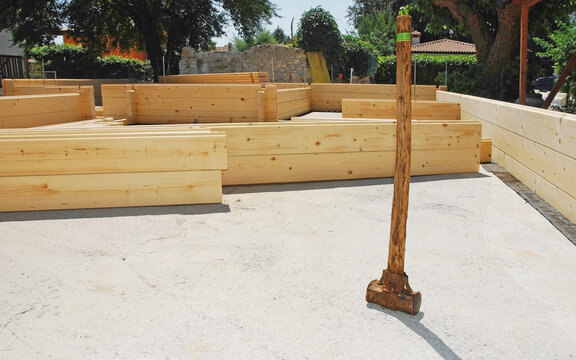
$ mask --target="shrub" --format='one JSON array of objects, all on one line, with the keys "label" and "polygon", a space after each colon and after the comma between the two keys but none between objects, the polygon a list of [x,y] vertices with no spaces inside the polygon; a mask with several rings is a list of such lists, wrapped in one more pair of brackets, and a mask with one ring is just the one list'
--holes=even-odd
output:
[{"label": "shrub", "polygon": [[[448,71],[448,88],[452,91],[464,93],[472,93],[475,88],[474,80],[477,69],[476,57],[467,55],[441,55],[437,56],[427,55],[413,55],[413,63],[416,64],[416,84],[443,85],[445,82],[446,68]],[[396,82],[396,56],[379,57],[378,68],[376,75],[376,82],[392,84]]]},{"label": "shrub", "polygon": [[379,54],[374,45],[353,36],[347,35],[343,37],[343,57],[342,62],[344,68],[342,74],[349,74],[349,69],[353,68],[355,74],[361,77],[367,76],[374,77],[377,69],[377,61]]},{"label": "shrub", "polygon": [[33,48],[28,52],[28,56],[34,59],[38,62],[44,61],[45,71],[55,71],[59,78],[127,78],[148,81],[151,79],[152,73],[150,63],[135,59],[124,58],[117,56],[110,56],[102,58],[90,52],[85,48],[78,45],[63,44],[61,45],[49,45]]}]

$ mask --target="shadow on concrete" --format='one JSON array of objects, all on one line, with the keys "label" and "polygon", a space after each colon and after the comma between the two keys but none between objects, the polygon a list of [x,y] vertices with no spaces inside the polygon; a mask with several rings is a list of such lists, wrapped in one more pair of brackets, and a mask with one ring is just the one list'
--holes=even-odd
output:
[{"label": "shadow on concrete", "polygon": [[[296,183],[276,184],[248,185],[223,186],[223,194],[242,194],[272,192],[283,192],[313,190],[321,190],[337,188],[360,187],[364,186],[387,185],[393,184],[393,177],[387,177],[385,178],[349,180],[344,180],[309,182]],[[480,173],[465,173],[463,174],[429,175],[415,176],[411,177],[411,183],[419,183],[435,181],[440,181],[458,179],[474,179],[490,177],[491,176]]]},{"label": "shadow on concrete", "polygon": [[203,205],[176,205],[168,206],[146,207],[111,208],[95,209],[63,210],[52,210],[34,211],[14,212],[0,213],[0,222],[28,221],[51,220],[98,218],[127,217],[136,216],[173,215],[200,215],[220,213],[230,213],[230,207],[226,204],[205,204]]},{"label": "shadow on concrete", "polygon": [[441,339],[420,322],[424,316],[424,312],[420,312],[414,316],[406,314],[405,313],[384,308],[378,305],[371,303],[367,303],[367,308],[379,311],[397,319],[407,327],[426,341],[443,359],[450,360],[460,360],[461,358]]}]

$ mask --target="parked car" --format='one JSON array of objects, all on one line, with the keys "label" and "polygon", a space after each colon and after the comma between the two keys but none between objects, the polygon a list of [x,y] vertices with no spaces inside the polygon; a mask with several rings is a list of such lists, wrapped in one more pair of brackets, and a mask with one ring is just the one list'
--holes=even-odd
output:
[{"label": "parked car", "polygon": [[551,91],[555,84],[557,80],[557,76],[545,76],[543,77],[539,77],[532,82],[532,86],[533,86],[535,90],[542,91],[547,91],[545,92]]}]

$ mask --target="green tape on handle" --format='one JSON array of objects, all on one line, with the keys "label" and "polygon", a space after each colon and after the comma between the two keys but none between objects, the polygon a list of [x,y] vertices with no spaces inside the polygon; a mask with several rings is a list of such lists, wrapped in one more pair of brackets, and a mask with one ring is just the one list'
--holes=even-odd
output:
[{"label": "green tape on handle", "polygon": [[411,33],[405,32],[407,33],[401,33],[397,34],[397,42],[407,41],[411,41]]}]

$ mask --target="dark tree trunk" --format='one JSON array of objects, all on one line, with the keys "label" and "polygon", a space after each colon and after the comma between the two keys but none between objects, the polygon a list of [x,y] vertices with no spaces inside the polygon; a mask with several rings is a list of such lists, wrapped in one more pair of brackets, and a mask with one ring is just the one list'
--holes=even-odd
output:
[{"label": "dark tree trunk", "polygon": [[466,25],[476,46],[479,74],[480,95],[501,99],[509,99],[515,96],[515,93],[507,94],[505,83],[518,78],[519,66],[513,67],[512,60],[516,57],[519,47],[519,36],[520,12],[521,6],[517,4],[508,4],[504,9],[496,8],[498,23],[495,32],[487,28],[487,21],[463,1],[455,0],[431,0],[435,6],[447,8],[454,19]]},{"label": "dark tree trunk", "polygon": [[147,2],[146,0],[135,0],[136,12],[139,16],[134,19],[136,26],[144,38],[147,55],[152,67],[154,78],[154,82],[158,82],[158,76],[163,75],[163,52],[161,40],[158,31],[160,11],[161,11],[161,3],[158,1]]}]

